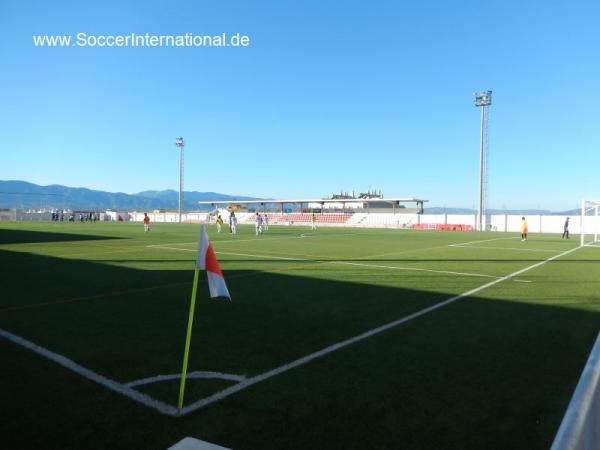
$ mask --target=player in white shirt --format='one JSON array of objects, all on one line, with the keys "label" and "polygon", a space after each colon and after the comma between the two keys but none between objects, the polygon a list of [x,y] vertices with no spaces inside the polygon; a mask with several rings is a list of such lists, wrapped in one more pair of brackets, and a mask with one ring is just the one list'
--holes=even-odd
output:
[{"label": "player in white shirt", "polygon": [[268,231],[269,229],[269,222],[268,215],[265,213],[263,216],[262,223],[263,221],[263,229],[264,231]]},{"label": "player in white shirt", "polygon": [[262,234],[262,218],[258,212],[256,212],[255,219],[255,227],[256,235]]},{"label": "player in white shirt", "polygon": [[232,234],[235,235],[237,234],[237,217],[236,217],[234,212],[232,210],[230,217],[230,229]]}]

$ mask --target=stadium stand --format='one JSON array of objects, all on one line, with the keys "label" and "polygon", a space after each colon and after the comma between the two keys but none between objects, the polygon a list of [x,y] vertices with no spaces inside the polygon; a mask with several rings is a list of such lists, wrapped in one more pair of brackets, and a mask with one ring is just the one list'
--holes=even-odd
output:
[{"label": "stadium stand", "polygon": [[[287,214],[275,213],[266,213],[270,225],[310,224],[312,220],[312,213],[291,213]],[[339,225],[346,224],[353,215],[352,213],[315,213],[316,224]],[[238,222],[243,223],[250,224],[254,223],[255,218],[255,213],[243,213],[238,215]]]},{"label": "stadium stand", "polygon": [[[334,213],[315,213],[316,223],[325,226],[347,226],[371,228],[411,228],[411,226],[416,219],[414,214],[367,213],[339,212]],[[276,213],[266,213],[270,225],[310,225],[312,213],[290,213],[286,214]],[[245,213],[237,213],[238,222],[244,224],[254,224],[255,218],[255,213]],[[225,210],[222,215],[225,219],[229,216]]]}]

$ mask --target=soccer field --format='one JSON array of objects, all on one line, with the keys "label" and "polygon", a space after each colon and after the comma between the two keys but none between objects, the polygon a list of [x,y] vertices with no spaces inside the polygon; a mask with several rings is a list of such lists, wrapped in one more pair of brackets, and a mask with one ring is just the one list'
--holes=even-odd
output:
[{"label": "soccer field", "polygon": [[187,435],[233,449],[544,449],[550,446],[600,327],[600,248],[578,248],[578,239],[562,240],[559,235],[533,235],[523,243],[516,234],[439,232],[342,228],[273,227],[262,236],[254,236],[254,227],[240,225],[237,237],[209,226],[209,234],[233,300],[209,299],[205,276],[201,277],[192,339],[184,410],[178,415],[176,407],[199,226],[155,223],[146,235],[141,224],[123,223],[0,223],[1,274],[0,331],[2,434],[6,448],[165,449]]}]

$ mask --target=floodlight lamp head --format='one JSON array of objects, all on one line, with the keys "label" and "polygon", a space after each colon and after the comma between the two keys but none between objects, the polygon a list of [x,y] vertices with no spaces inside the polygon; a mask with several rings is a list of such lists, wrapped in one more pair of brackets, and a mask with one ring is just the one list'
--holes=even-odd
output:
[{"label": "floodlight lamp head", "polygon": [[183,147],[185,145],[184,140],[182,137],[178,137],[177,139],[176,137],[176,141],[175,143],[177,147]]},{"label": "floodlight lamp head", "polygon": [[492,101],[492,92],[493,91],[490,90],[486,91],[481,91],[474,94],[475,98],[474,102],[476,107],[487,106],[491,105]]}]

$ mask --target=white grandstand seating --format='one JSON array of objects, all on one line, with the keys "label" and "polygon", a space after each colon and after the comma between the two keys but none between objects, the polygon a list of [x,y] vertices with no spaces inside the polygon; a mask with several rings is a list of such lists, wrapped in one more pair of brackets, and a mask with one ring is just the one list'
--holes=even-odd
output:
[{"label": "white grandstand seating", "polygon": [[[312,220],[312,213],[291,213],[287,214],[275,213],[266,213],[269,221],[269,225],[280,225],[303,224],[310,224]],[[353,215],[352,213],[315,213],[316,223],[318,224],[335,225],[341,225],[346,224]],[[245,223],[250,224],[255,222],[255,213],[241,213],[237,214],[239,223]]]},{"label": "white grandstand seating", "polygon": [[[417,216],[413,214],[368,213],[351,213],[353,212],[339,213],[315,213],[315,216],[317,225],[332,226],[347,226],[377,228],[410,228],[412,224],[417,223]],[[286,214],[267,212],[269,225],[309,225],[312,220],[312,213],[290,213]],[[237,213],[238,223],[245,224],[254,224],[255,220],[255,213],[242,212],[244,213]],[[225,220],[228,221],[228,213],[225,211],[222,215]]]},{"label": "white grandstand seating", "polygon": [[359,227],[378,228],[408,228],[417,220],[415,214],[401,214],[379,213],[355,213],[351,219],[346,224]]},{"label": "white grandstand seating", "polygon": [[[315,216],[317,225],[332,226],[347,226],[377,228],[410,228],[412,224],[417,223],[417,216],[413,214],[368,213],[337,212],[335,213],[315,213]],[[267,212],[269,225],[310,225],[312,218],[312,213],[286,213],[286,214]],[[254,224],[255,220],[255,213],[245,212],[236,213],[239,224]],[[224,210],[219,212],[227,223],[230,213]]]}]

